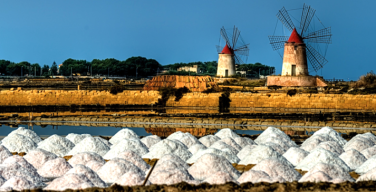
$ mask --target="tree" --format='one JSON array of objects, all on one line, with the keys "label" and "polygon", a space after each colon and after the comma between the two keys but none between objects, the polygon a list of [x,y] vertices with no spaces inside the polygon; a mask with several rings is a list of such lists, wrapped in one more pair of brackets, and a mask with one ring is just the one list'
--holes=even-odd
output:
[{"label": "tree", "polygon": [[42,69],[42,75],[44,76],[49,75],[49,66],[48,65],[44,65]]},{"label": "tree", "polygon": [[56,75],[57,73],[58,68],[56,62],[54,61],[50,69],[52,73],[51,75]]}]

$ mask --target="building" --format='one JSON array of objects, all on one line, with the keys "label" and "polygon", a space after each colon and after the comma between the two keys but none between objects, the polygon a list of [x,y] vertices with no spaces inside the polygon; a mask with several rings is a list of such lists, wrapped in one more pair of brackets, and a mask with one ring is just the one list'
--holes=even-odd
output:
[{"label": "building", "polygon": [[226,44],[221,53],[219,53],[218,63],[217,72],[217,76],[222,77],[228,77],[236,75],[235,64],[234,55],[234,51]]},{"label": "building", "polygon": [[194,65],[192,66],[188,66],[180,67],[176,70],[179,71],[193,72],[197,74],[201,73],[200,72],[200,70],[198,66],[198,65]]}]

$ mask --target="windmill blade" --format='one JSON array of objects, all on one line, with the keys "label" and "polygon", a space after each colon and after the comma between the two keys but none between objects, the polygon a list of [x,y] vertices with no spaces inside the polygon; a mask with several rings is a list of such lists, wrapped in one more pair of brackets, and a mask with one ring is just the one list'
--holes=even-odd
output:
[{"label": "windmill blade", "polygon": [[268,36],[270,41],[270,43],[274,51],[280,49],[284,47],[284,45],[288,39],[290,37],[286,36]]},{"label": "windmill blade", "polygon": [[236,64],[245,64],[243,60],[237,55],[234,55],[235,63]]},{"label": "windmill blade", "polygon": [[328,61],[316,50],[310,45],[306,43],[307,57],[310,63],[316,72],[324,66]]},{"label": "windmill blade", "polygon": [[277,15],[277,18],[281,21],[284,26],[291,31],[292,31],[295,27],[288,13],[284,7],[280,10],[279,11]]},{"label": "windmill blade", "polygon": [[316,10],[305,4],[304,3],[303,8],[302,14],[301,16],[300,27],[302,30],[300,35],[303,36],[303,33],[307,30],[314,15]]},{"label": "windmill blade", "polygon": [[247,45],[244,45],[240,47],[239,47],[235,50],[234,51],[235,54],[237,54],[245,56],[249,56],[249,49],[248,45],[250,44],[245,44]]},{"label": "windmill blade", "polygon": [[232,45],[231,45],[228,37],[226,31],[224,27],[222,27],[220,31],[220,33],[223,38],[226,42],[227,45],[231,47],[229,48],[232,48]]},{"label": "windmill blade", "polygon": [[322,43],[331,44],[331,35],[332,37],[331,31],[331,27],[329,27],[313,32],[309,33],[307,36],[303,37],[303,39],[307,39],[308,42],[318,43]]},{"label": "windmill blade", "polygon": [[240,32],[237,27],[234,26],[232,39],[232,43],[233,47],[232,47],[233,49],[236,45],[238,39],[240,35]]}]

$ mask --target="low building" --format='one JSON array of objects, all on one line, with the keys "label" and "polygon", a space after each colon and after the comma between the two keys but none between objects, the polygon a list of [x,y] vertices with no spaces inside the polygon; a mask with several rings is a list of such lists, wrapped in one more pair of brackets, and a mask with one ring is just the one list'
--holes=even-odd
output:
[{"label": "low building", "polygon": [[198,74],[199,72],[200,74],[200,70],[198,66],[199,65],[194,65],[192,66],[188,66],[180,67],[176,70],[179,71],[193,72]]}]

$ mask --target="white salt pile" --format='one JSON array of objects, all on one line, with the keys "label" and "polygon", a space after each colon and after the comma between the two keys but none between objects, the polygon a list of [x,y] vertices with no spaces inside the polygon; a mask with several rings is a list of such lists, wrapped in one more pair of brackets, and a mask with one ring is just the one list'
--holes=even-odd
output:
[{"label": "white salt pile", "polygon": [[356,169],[361,165],[367,160],[360,152],[354,149],[350,149],[340,155],[339,158],[340,158],[349,166],[351,170],[355,170]]},{"label": "white salt pile", "polygon": [[176,132],[175,132],[167,137],[167,139],[172,140],[177,140],[181,142],[189,148],[190,147],[195,144],[200,144],[200,143],[197,138],[189,133],[184,133],[180,131]]},{"label": "white salt pile", "polygon": [[299,181],[300,182],[313,182],[317,183],[322,182],[332,182],[330,181],[334,178],[332,178],[327,174],[321,171],[315,171],[317,172],[309,173],[310,174],[306,173]]},{"label": "white salt pile", "polygon": [[95,161],[104,164],[105,162],[105,161],[99,154],[92,152],[81,152],[72,156],[67,162],[73,166],[80,164],[84,165],[88,165],[86,164],[91,161]]},{"label": "white salt pile", "polygon": [[114,145],[118,143],[120,141],[124,139],[139,139],[139,136],[133,131],[129,129],[125,128],[123,129],[122,129],[115,134],[109,141],[110,143]]},{"label": "white salt pile", "polygon": [[230,163],[238,163],[240,160],[237,156],[231,153],[224,151],[218,150],[220,149],[211,148],[207,148],[207,149],[199,151],[186,161],[186,162],[190,164],[194,163],[200,158],[204,155],[209,153],[218,155],[222,156],[227,159]]},{"label": "white salt pile", "polygon": [[325,141],[327,142],[322,142],[318,145],[317,146],[316,148],[320,147],[329,151],[339,156],[340,155],[344,152],[346,152],[343,149],[337,142],[333,141]]},{"label": "white salt pile", "polygon": [[371,169],[359,177],[356,181],[356,182],[367,181],[375,181],[376,179],[376,168],[372,168],[374,169]]},{"label": "white salt pile", "polygon": [[40,177],[38,178],[42,179],[38,173],[37,174],[37,169],[26,160],[23,157],[16,155],[9,157],[3,161],[3,162],[4,165],[8,164],[17,163],[27,170],[33,177]]},{"label": "white salt pile", "polygon": [[109,141],[100,137],[96,136],[97,137],[93,137],[103,142],[104,143],[109,147],[113,146],[112,145]]},{"label": "white salt pile", "polygon": [[26,153],[36,148],[37,146],[37,144],[30,138],[21,134],[13,133],[5,137],[2,141],[2,145],[7,148],[10,152],[16,152],[20,153],[21,152],[26,152]]},{"label": "white salt pile", "polygon": [[189,169],[189,165],[185,162],[179,157],[173,154],[168,154],[166,155],[165,155],[161,158],[158,160],[158,164],[164,164],[165,161],[171,161],[175,163],[176,163],[177,166],[186,169],[184,170],[188,170]]},{"label": "white salt pile", "polygon": [[370,147],[361,151],[360,151],[364,156],[366,159],[367,159],[375,155],[376,155],[376,146],[372,146],[374,147]]},{"label": "white salt pile", "polygon": [[110,150],[102,157],[105,159],[111,159],[117,157],[119,153],[123,152],[127,150],[131,150],[135,152],[141,156],[149,152],[148,148],[139,140],[129,139],[123,139],[116,144],[112,146]]},{"label": "white salt pile", "polygon": [[214,143],[220,140],[221,138],[218,137],[214,135],[207,135],[205,136],[200,138],[199,141],[204,145],[207,147],[209,147]]},{"label": "white salt pile", "polygon": [[290,147],[297,147],[296,143],[289,138],[284,132],[274,127],[269,127],[264,131],[256,138],[254,142],[255,142],[258,144],[262,144],[268,142],[272,142],[277,144],[284,148],[286,152]]},{"label": "white salt pile", "polygon": [[135,173],[139,174],[142,176],[146,175],[143,171],[133,164],[123,159],[118,158],[114,158],[103,165],[97,172],[101,179],[107,183],[112,183],[116,182],[116,180],[126,173],[131,171]]},{"label": "white salt pile", "polygon": [[268,146],[272,148],[276,151],[282,155],[283,154],[287,151],[287,150],[278,144],[273,142],[265,142],[259,145],[264,145]]},{"label": "white salt pile", "polygon": [[240,137],[240,136],[230,129],[229,128],[226,128],[222,129],[215,134],[215,136],[219,137],[221,139],[229,137],[235,139],[233,138],[239,137]]},{"label": "white salt pile", "polygon": [[65,174],[73,173],[78,174],[82,174],[86,176],[94,185],[96,187],[102,188],[106,188],[107,186],[107,185],[94,171],[87,167],[83,165],[80,164],[76,165]]},{"label": "white salt pile", "polygon": [[208,148],[204,145],[202,144],[195,144],[193,145],[188,149],[192,154],[196,154],[199,150],[204,150]]},{"label": "white salt pile", "polygon": [[45,163],[43,165],[39,170],[38,168],[38,173],[43,177],[52,178],[59,177],[63,175],[71,169],[73,167],[67,162],[66,162],[64,158],[57,158],[48,161]]},{"label": "white salt pile", "polygon": [[374,142],[371,140],[365,137],[354,137],[344,146],[344,150],[346,151],[352,149],[354,149],[358,151],[361,151],[373,146],[374,146]]},{"label": "white salt pile", "polygon": [[239,151],[233,147],[229,145],[228,145],[222,141],[218,141],[216,142],[210,146],[210,148],[214,148],[222,151],[229,152],[231,154],[235,155],[235,156],[237,155]]},{"label": "white salt pile", "polygon": [[[236,143],[235,140],[229,137],[221,139],[221,141],[230,146],[234,148],[238,151],[239,151],[243,148],[238,144],[237,145],[237,141]],[[236,137],[239,138],[243,138],[241,137]]]},{"label": "white salt pile", "polygon": [[324,127],[314,133],[313,135],[324,134],[328,135],[336,142],[341,146],[343,147],[347,142],[340,134],[333,129],[329,127]]},{"label": "white salt pile", "polygon": [[252,139],[245,137],[236,137],[232,139],[242,148],[248,145],[257,145]]},{"label": "white salt pile", "polygon": [[165,155],[166,154],[174,154],[178,156],[183,160],[185,161],[190,158],[192,154],[185,145],[178,141],[174,140],[164,139],[156,144],[149,148],[149,153],[146,154],[142,156],[142,158],[155,159],[159,159]]},{"label": "white salt pile", "polygon": [[[114,182],[117,184],[123,186],[138,186],[142,185],[145,179],[145,176],[131,171],[124,174]],[[149,180],[146,184],[146,185],[150,185],[151,184]]]},{"label": "white salt pile", "polygon": [[63,176],[53,180],[48,186],[44,188],[44,190],[63,191],[68,189],[77,190],[95,187],[93,183],[83,174],[68,173],[70,174],[68,174],[63,175]]},{"label": "white salt pile", "polygon": [[257,145],[257,147],[253,148],[247,156],[241,160],[238,164],[244,165],[253,164],[257,164],[263,160],[269,158],[275,158],[280,159],[283,161],[287,161],[283,156],[272,148],[268,146],[264,145]]},{"label": "white salt pile", "polygon": [[333,164],[337,165],[341,167],[348,172],[350,171],[350,169],[342,159],[341,159],[336,155],[329,151],[322,148],[318,148],[314,150],[303,159],[296,167],[296,169],[300,169],[306,171],[308,171],[312,169],[316,164],[321,162],[322,163]]},{"label": "white salt pile", "polygon": [[28,152],[25,156],[23,156],[27,161],[37,169],[41,168],[44,163],[50,160],[57,158],[58,157],[54,154],[43,149],[40,149],[38,148]]},{"label": "white salt pile", "polygon": [[12,154],[5,146],[1,145],[0,146],[0,163],[1,165],[3,161],[7,158],[11,156],[12,156]]},{"label": "white salt pile", "polygon": [[93,160],[92,160],[88,162],[84,165],[96,172],[106,163],[104,162],[100,162]]},{"label": "white salt pile", "polygon": [[355,172],[361,175],[365,174],[366,173],[370,170],[376,167],[376,155],[374,156],[373,156],[366,161],[355,170]]},{"label": "white salt pile", "polygon": [[19,128],[13,131],[9,134],[8,135],[15,133],[22,135],[23,135],[30,138],[32,140],[37,144],[43,140],[33,131],[29,129],[27,129],[24,127],[19,127]]},{"label": "white salt pile", "polygon": [[13,177],[8,180],[0,187],[0,191],[20,191],[34,189],[38,188],[39,187],[32,182],[23,177],[20,177],[16,176],[14,177]]},{"label": "white salt pile", "polygon": [[286,181],[290,182],[295,181],[297,181],[302,177],[286,159],[283,160],[274,158],[267,158],[269,159],[265,159],[252,168],[252,170],[258,171],[262,171],[268,174],[272,179],[276,178],[281,177]]},{"label": "white salt pile", "polygon": [[200,157],[188,170],[189,173],[197,180],[204,180],[208,178],[214,174],[218,172],[225,172],[230,174],[233,179],[237,180],[240,175],[240,174],[225,157],[209,153]]},{"label": "white salt pile", "polygon": [[149,178],[149,181],[153,184],[160,185],[165,184],[170,185],[183,182],[187,182],[189,183],[195,179],[188,173],[180,169],[161,169],[152,172]]},{"label": "white salt pile", "polygon": [[62,137],[55,134],[51,136],[39,143],[38,144],[38,148],[43,149],[52,153],[60,157],[64,157],[67,153],[75,147],[75,144],[73,143],[69,140],[63,137]]},{"label": "white salt pile", "polygon": [[148,148],[152,147],[155,144],[161,141],[161,138],[159,136],[155,135],[149,135],[151,136],[147,136],[141,139],[141,143],[142,141],[147,147]]},{"label": "white salt pile", "polygon": [[43,178],[40,176],[36,174],[31,174],[27,169],[23,168],[20,164],[16,163],[13,162],[13,163],[4,164],[0,165],[0,173],[3,178],[7,180],[11,179],[11,178],[16,176],[21,177],[23,177],[30,181],[34,184],[38,186],[43,186]]},{"label": "white salt pile", "polygon": [[229,182],[233,182],[234,183],[239,184],[229,173],[225,172],[217,172],[203,181],[204,183],[208,183],[212,185],[217,185],[224,184]]},{"label": "white salt pile", "polygon": [[[335,164],[321,163],[317,163],[316,165],[312,167],[312,169],[307,172],[299,181],[300,182],[307,182],[312,180],[316,180],[314,181],[319,183],[320,179],[324,179],[320,181],[324,182],[331,178],[332,179],[341,179],[341,180],[353,182],[354,180],[350,175],[348,170],[347,170],[340,166]],[[323,172],[324,174],[318,174],[310,175],[316,172]],[[329,178],[324,175],[325,173]]]},{"label": "white salt pile", "polygon": [[0,177],[0,186],[2,186],[6,181],[6,179],[1,176]]},{"label": "white salt pile", "polygon": [[322,142],[331,141],[336,141],[333,138],[326,134],[315,134],[313,135],[307,139],[302,143],[301,148],[308,152],[312,151],[314,149]]},{"label": "white salt pile", "polygon": [[306,151],[300,148],[296,147],[291,147],[290,149],[283,154],[283,158],[284,156],[293,166],[297,166],[309,153]]},{"label": "white salt pile", "polygon": [[121,158],[126,160],[137,166],[139,168],[144,172],[146,173],[150,168],[150,167],[138,154],[133,151],[129,150],[127,150],[123,152],[118,154],[117,158]]},{"label": "white salt pile", "polygon": [[367,132],[368,133],[360,134],[360,135],[364,137],[366,137],[372,141],[373,141],[376,146],[376,137],[373,133]]},{"label": "white salt pile", "polygon": [[247,145],[241,149],[237,155],[237,157],[241,160],[243,159],[250,154],[251,150],[256,147],[258,146],[256,145]]},{"label": "white salt pile", "polygon": [[250,182],[255,183],[261,180],[262,181],[270,181],[272,180],[268,174],[263,171],[252,170],[252,169],[245,172],[239,177],[237,181],[240,183],[245,183]]},{"label": "white salt pile", "polygon": [[89,134],[79,134],[71,133],[67,135],[66,138],[68,139],[76,145],[77,144],[83,140],[84,139],[88,137],[93,137]]},{"label": "white salt pile", "polygon": [[84,139],[73,148],[73,149],[69,151],[67,155],[74,155],[78,153],[85,152],[93,152],[103,156],[110,150],[110,147],[108,146],[103,142],[100,139],[91,137],[88,137]]}]

